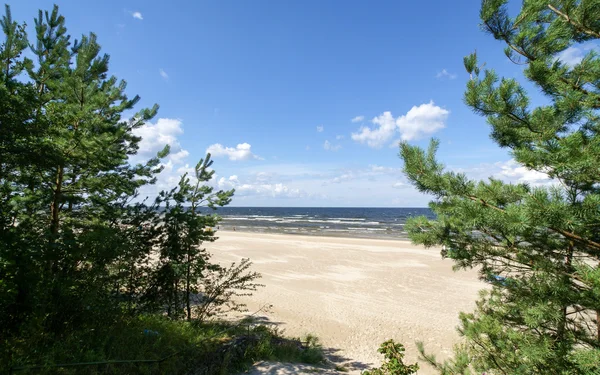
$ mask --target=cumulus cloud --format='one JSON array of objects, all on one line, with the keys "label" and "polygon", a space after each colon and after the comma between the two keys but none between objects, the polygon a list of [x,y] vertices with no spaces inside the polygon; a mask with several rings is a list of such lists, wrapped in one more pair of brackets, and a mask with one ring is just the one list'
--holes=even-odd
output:
[{"label": "cumulus cloud", "polygon": [[214,157],[226,157],[230,159],[228,160],[235,161],[249,160],[251,159],[262,160],[262,158],[252,153],[250,144],[246,143],[239,144],[235,147],[225,147],[218,143],[211,145],[207,148],[206,152],[211,154]]},{"label": "cumulus cloud", "polygon": [[403,189],[409,187],[409,185],[405,183],[401,182],[397,182],[393,184],[392,187],[396,189]]},{"label": "cumulus cloud", "polygon": [[169,75],[161,68],[159,71],[160,76],[165,80],[168,80],[169,79]]},{"label": "cumulus cloud", "polygon": [[336,135],[336,140],[341,140],[345,138],[344,135]]},{"label": "cumulus cloud", "polygon": [[139,20],[143,20],[143,16],[142,16],[141,12],[137,11],[131,13],[132,17]]},{"label": "cumulus cloud", "polygon": [[414,106],[408,111],[406,115],[399,117],[396,121],[402,140],[408,141],[421,138],[424,136],[432,134],[445,127],[445,122],[449,114],[449,111],[440,107],[435,105],[433,101],[419,106]]},{"label": "cumulus cloud", "polygon": [[502,170],[495,175],[506,180],[532,184],[537,185],[548,183],[551,181],[550,177],[545,173],[529,169],[515,161],[514,158],[506,162],[496,163],[497,166]]},{"label": "cumulus cloud", "polygon": [[379,116],[372,119],[371,122],[375,125],[371,128],[366,126],[361,127],[359,133],[352,133],[351,138],[355,141],[362,143],[367,143],[370,147],[379,148],[381,147],[391,139],[396,131],[396,125],[395,120],[390,111],[388,111]]},{"label": "cumulus cloud", "polygon": [[343,147],[339,144],[335,145],[326,140],[323,145],[323,148],[328,151],[337,151]]},{"label": "cumulus cloud", "polygon": [[359,115],[361,116],[357,116],[351,119],[351,121],[352,123],[356,123],[364,121],[365,116]]},{"label": "cumulus cloud", "polygon": [[317,132],[323,132],[324,130],[324,126],[321,125],[316,127]]},{"label": "cumulus cloud", "polygon": [[184,132],[181,120],[177,119],[161,118],[154,123],[148,122],[138,128],[133,130],[133,134],[142,138],[139,144],[139,148],[137,154],[131,156],[129,160],[131,164],[142,163],[153,157],[167,145],[170,145],[170,154],[165,158],[161,160],[161,164],[163,171],[158,175],[156,184],[144,186],[140,190],[140,196],[142,199],[146,197],[155,197],[159,191],[169,189],[176,186],[182,174],[186,172],[193,176],[193,168],[186,164],[190,155],[190,153],[181,146],[178,138],[182,136]]},{"label": "cumulus cloud", "polygon": [[182,121],[177,119],[161,118],[154,123],[148,122],[138,128],[133,130],[133,134],[142,138],[139,144],[139,150],[135,158],[148,159],[156,156],[157,152],[161,151],[168,144],[171,149],[170,159],[174,161],[179,161],[186,156],[189,155],[188,151],[182,149],[177,137],[183,134]]},{"label": "cumulus cloud", "polygon": [[439,130],[445,127],[445,122],[450,112],[436,105],[431,100],[431,102],[412,107],[406,114],[395,119],[391,112],[387,111],[371,120],[374,126],[370,127],[366,126],[362,126],[357,133],[352,133],[351,137],[355,141],[366,144],[374,148],[379,148],[390,141],[398,131],[402,140],[408,141],[415,140],[434,133]]},{"label": "cumulus cloud", "polygon": [[456,78],[457,76],[456,74],[450,73],[445,69],[445,68],[436,74],[436,78],[441,79],[445,79],[443,78],[449,79],[451,80]]}]

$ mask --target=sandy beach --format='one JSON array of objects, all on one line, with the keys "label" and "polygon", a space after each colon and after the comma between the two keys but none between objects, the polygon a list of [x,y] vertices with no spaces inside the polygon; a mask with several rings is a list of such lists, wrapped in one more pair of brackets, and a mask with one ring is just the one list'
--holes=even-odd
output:
[{"label": "sandy beach", "polygon": [[[262,274],[261,283],[267,285],[246,301],[252,313],[267,303],[273,305],[270,312],[263,314],[264,318],[284,329],[287,335],[300,336],[310,333],[316,334],[321,340],[331,359],[356,373],[361,370],[380,363],[381,357],[377,351],[379,344],[389,338],[406,344],[408,361],[414,362],[417,358],[415,341],[423,341],[429,351],[443,358],[448,356],[459,337],[456,331],[459,311],[472,311],[478,291],[486,285],[478,280],[475,271],[452,271],[452,261],[442,260],[438,249],[428,249],[403,241],[302,236],[296,235],[250,233],[219,231],[217,242],[206,244],[207,249],[214,254],[214,260],[226,263],[249,257],[254,264],[252,268]],[[422,365],[419,374],[435,374],[428,366]]]}]

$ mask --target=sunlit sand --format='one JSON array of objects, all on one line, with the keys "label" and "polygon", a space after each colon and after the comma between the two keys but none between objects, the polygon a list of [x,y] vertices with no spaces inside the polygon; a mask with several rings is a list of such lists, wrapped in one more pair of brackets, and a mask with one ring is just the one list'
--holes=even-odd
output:
[{"label": "sunlit sand", "polygon": [[[428,350],[442,358],[451,354],[453,345],[460,339],[456,329],[459,311],[473,311],[477,292],[484,287],[474,271],[452,271],[452,260],[442,260],[438,249],[426,249],[404,241],[319,237],[293,235],[232,232],[220,231],[219,241],[205,245],[214,255],[214,260],[227,263],[247,256],[254,262],[253,269],[263,274],[262,283],[267,285],[246,301],[252,313],[265,304],[273,304],[272,311],[260,315],[282,328],[288,335],[297,336],[312,333],[319,337],[333,360],[357,372],[367,366],[379,363],[381,358],[377,350],[380,343],[391,338],[406,345],[408,362],[417,360],[415,341],[424,341]],[[426,365],[418,374],[434,374]]]}]

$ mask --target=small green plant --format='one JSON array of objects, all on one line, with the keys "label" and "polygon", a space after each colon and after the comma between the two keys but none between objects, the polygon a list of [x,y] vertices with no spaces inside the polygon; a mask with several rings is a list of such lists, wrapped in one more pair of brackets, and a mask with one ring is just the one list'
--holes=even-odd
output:
[{"label": "small green plant", "polygon": [[342,372],[349,372],[349,369],[346,367],[342,365],[335,365],[335,371]]},{"label": "small green plant", "polygon": [[414,374],[418,371],[419,367],[417,363],[409,365],[404,364],[403,360],[405,355],[405,349],[403,345],[399,343],[396,343],[392,340],[388,340],[381,344],[378,352],[383,354],[385,358],[383,363],[380,368],[363,371],[361,375],[409,375]]},{"label": "small green plant", "polygon": [[302,339],[298,338],[286,338],[275,328],[264,326],[257,326],[252,329],[250,334],[258,340],[247,350],[246,357],[254,361],[259,360],[272,360],[282,362],[302,363],[311,364],[321,364],[325,362],[325,357],[322,346],[316,336],[309,334]]}]

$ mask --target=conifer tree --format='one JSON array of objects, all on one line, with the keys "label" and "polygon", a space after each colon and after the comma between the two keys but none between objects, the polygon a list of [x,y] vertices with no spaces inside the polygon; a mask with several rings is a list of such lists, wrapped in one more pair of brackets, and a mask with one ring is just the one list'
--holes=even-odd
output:
[{"label": "conifer tree", "polygon": [[[122,120],[123,112],[132,110],[139,100],[137,96],[130,100],[125,93],[126,83],[108,75],[109,56],[101,54],[96,36],[92,33],[72,42],[56,5],[51,12],[40,12],[35,21],[35,41],[29,46],[25,28],[12,20],[9,6],[1,23],[6,38],[0,50],[0,107],[0,184],[2,188],[0,270],[3,310],[14,324],[4,326],[18,328],[18,322],[27,319],[30,313],[40,318],[41,329],[56,331],[80,320],[92,321],[96,315],[103,317],[118,306],[107,302],[113,292],[114,278],[109,266],[122,256],[123,218],[135,208],[129,205],[139,187],[154,182],[155,176],[161,169],[159,159],[168,153],[168,147],[145,164],[130,165],[129,156],[136,153],[140,139],[132,132],[154,116],[158,107],[140,110],[131,120]],[[23,57],[21,52],[30,47],[36,61]]]},{"label": "conifer tree", "polygon": [[167,307],[168,315],[175,318],[183,314],[188,320],[192,320],[192,306],[195,300],[194,296],[199,293],[199,281],[206,276],[207,271],[216,271],[220,267],[209,263],[210,255],[202,246],[202,242],[214,242],[216,238],[214,229],[220,219],[215,215],[203,214],[199,211],[201,207],[207,207],[211,209],[224,206],[230,203],[234,190],[224,191],[214,191],[214,188],[206,184],[212,179],[215,172],[210,168],[213,163],[208,153],[206,158],[199,161],[194,170],[193,183],[187,173],[182,176],[177,187],[169,191],[162,191],[157,201],[165,203],[164,214],[164,224],[160,238],[160,265],[156,273],[156,279],[157,292],[164,297],[154,299],[158,301],[164,300]]},{"label": "conifer tree", "polygon": [[[160,162],[170,151],[168,145],[147,162],[135,164],[131,161],[143,140],[133,132],[155,116],[158,106],[140,110],[128,119],[124,115],[132,113],[140,97],[127,98],[126,83],[108,74],[109,56],[101,53],[96,36],[92,33],[72,42],[56,5],[51,12],[40,12],[34,23],[33,43],[29,44],[25,25],[13,21],[9,6],[0,22],[4,38],[0,48],[0,368],[25,362],[64,363],[63,353],[70,359],[82,359],[89,355],[103,357],[104,340],[112,341],[111,330],[135,321],[141,314],[155,313],[161,316],[166,312],[173,318],[206,317],[232,308],[239,310],[244,306],[231,298],[255,290],[257,273],[249,271],[250,263],[247,259],[228,268],[209,263],[210,255],[202,246],[203,242],[217,240],[210,229],[218,223],[218,216],[200,212],[198,208],[222,206],[230,203],[233,191],[214,191],[209,182],[214,176],[209,155],[197,164],[193,178],[184,175],[176,188],[162,192],[153,202],[138,196],[141,187],[155,182],[163,167]],[[85,346],[81,351],[69,349],[71,344]],[[33,53],[34,61],[24,56],[26,48]]]},{"label": "conifer tree", "polygon": [[433,139],[428,151],[402,142],[400,151],[407,177],[420,190],[436,197],[429,207],[438,215],[434,221],[421,217],[408,221],[407,228],[413,241],[427,246],[444,245],[448,251],[443,254],[454,260],[456,268],[477,268],[482,279],[490,281],[492,288],[483,292],[474,312],[460,314],[460,330],[465,340],[454,360],[443,364],[437,363],[434,357],[421,353],[444,374],[600,374],[600,117],[600,60],[595,49],[588,49],[582,60],[572,66],[557,58],[563,50],[600,39],[600,2],[596,0],[528,0],[523,2],[520,13],[513,18],[509,14],[506,0],[483,0],[480,13],[483,29],[506,46],[505,53],[510,60],[524,66],[523,77],[543,93],[547,104],[533,106],[525,88],[514,78],[501,78],[491,69],[483,71],[475,53],[466,57],[464,63],[470,77],[465,95],[466,104],[486,119],[491,128],[491,137],[500,147],[507,148],[518,163],[529,170],[547,174],[553,183],[542,187],[524,183],[511,184],[492,178],[487,181],[473,181],[463,174],[445,170],[435,157],[439,142]]}]

